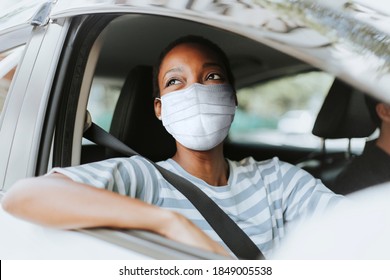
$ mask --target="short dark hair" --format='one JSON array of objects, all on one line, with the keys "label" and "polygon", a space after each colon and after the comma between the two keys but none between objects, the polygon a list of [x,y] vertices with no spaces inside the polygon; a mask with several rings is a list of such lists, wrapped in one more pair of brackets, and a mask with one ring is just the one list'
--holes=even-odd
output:
[{"label": "short dark hair", "polygon": [[229,61],[225,53],[218,45],[207,39],[203,37],[194,35],[190,35],[181,37],[172,42],[161,52],[157,62],[153,70],[153,97],[160,97],[160,92],[158,82],[158,74],[160,70],[161,64],[166,55],[174,48],[180,44],[189,43],[198,44],[206,47],[215,52],[223,64],[226,71],[227,79],[233,88],[235,85],[233,73],[232,73]]},{"label": "short dark hair", "polygon": [[366,95],[365,96],[365,100],[367,108],[369,112],[370,116],[372,120],[379,129],[381,126],[382,121],[378,115],[376,109],[377,104],[381,103],[380,102],[379,100],[373,97]]}]

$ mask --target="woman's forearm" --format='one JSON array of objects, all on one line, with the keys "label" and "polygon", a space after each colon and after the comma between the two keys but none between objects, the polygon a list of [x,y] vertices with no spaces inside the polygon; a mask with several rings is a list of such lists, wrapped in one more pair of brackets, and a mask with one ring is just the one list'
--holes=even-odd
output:
[{"label": "woman's forearm", "polygon": [[139,229],[151,231],[176,241],[224,255],[229,255],[222,246],[212,240],[208,236],[182,215],[146,203],[139,200],[108,191],[75,182],[61,174],[53,174],[48,176],[26,179],[17,182],[5,196],[2,201],[2,207],[11,214],[30,221],[48,226],[65,229],[89,228],[94,227],[111,227],[118,228]]},{"label": "woman's forearm", "polygon": [[46,176],[21,180],[15,184],[2,200],[2,205],[5,210],[14,215],[30,221],[48,226],[66,229],[70,229],[96,227],[109,227],[143,229],[160,233],[161,230],[172,217],[172,213],[141,201],[111,192],[75,182],[63,175],[57,174]]}]

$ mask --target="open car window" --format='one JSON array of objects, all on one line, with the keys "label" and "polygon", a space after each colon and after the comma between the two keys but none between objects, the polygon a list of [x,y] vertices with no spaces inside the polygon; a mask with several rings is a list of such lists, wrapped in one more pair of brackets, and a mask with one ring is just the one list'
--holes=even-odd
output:
[{"label": "open car window", "polygon": [[107,80],[96,79],[93,82],[90,93],[90,96],[88,100],[88,106],[87,108],[91,116],[95,123],[105,130],[109,131],[115,106],[117,102],[120,92],[122,85],[120,82]]},{"label": "open car window", "polygon": [[[241,88],[237,91],[238,105],[236,115],[229,136],[231,141],[236,143],[247,144],[281,146],[286,146],[292,148],[303,148],[313,150],[321,150],[323,143],[323,139],[312,134],[312,130],[318,113],[330,88],[334,80],[334,76],[322,71],[309,71],[280,77],[263,82],[259,82],[246,87]],[[345,151],[348,145],[348,139],[327,139],[327,149],[330,151]],[[355,152],[361,152],[365,143],[365,139],[354,139],[352,145]]]}]

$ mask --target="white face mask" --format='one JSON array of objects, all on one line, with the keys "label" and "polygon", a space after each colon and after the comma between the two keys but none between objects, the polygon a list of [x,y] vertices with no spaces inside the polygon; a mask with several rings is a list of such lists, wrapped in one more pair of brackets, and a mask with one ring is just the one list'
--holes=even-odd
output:
[{"label": "white face mask", "polygon": [[227,84],[209,85],[204,85],[195,83],[185,89],[171,92],[161,97],[162,107],[161,117],[163,124],[166,129],[179,143],[188,148],[193,150],[202,151],[210,150],[219,144],[226,138],[235,114],[236,105],[234,92],[231,86]]}]

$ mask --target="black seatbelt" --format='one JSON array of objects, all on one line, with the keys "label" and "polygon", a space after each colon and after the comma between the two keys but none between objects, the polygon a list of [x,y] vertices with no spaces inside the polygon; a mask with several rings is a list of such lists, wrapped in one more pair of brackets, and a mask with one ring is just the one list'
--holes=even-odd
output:
[{"label": "black seatbelt", "polygon": [[[245,259],[265,259],[261,251],[233,220],[210,198],[206,194],[193,184],[184,178],[158,165],[149,159],[145,158],[161,173],[163,177],[186,197],[195,207],[230,249],[238,258]],[[92,122],[90,127],[85,131],[83,136],[87,139],[97,144],[114,150],[128,156],[140,155],[122,142]]]}]

